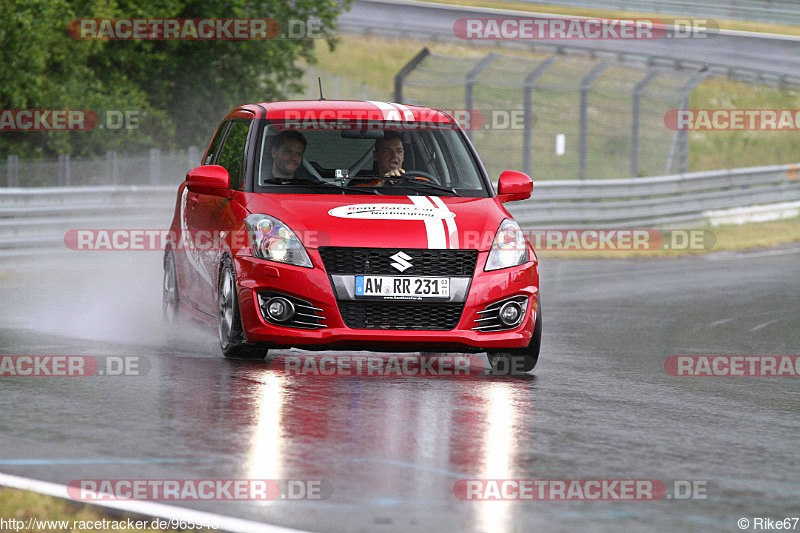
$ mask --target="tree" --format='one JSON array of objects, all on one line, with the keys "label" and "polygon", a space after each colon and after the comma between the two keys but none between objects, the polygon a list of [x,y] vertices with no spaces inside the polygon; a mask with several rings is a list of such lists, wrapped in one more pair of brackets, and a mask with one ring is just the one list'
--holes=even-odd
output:
[{"label": "tree", "polygon": [[0,132],[0,157],[12,153],[28,156],[62,153],[80,155],[101,153],[108,149],[131,151],[153,146],[167,148],[205,145],[223,116],[232,108],[242,103],[283,99],[300,89],[301,70],[295,64],[298,59],[314,64],[314,43],[313,38],[276,38],[268,40],[89,40],[71,38],[66,31],[71,20],[81,18],[185,19],[190,18],[276,18],[284,35],[290,22],[296,28],[312,19],[319,25],[319,33],[331,49],[335,44],[335,19],[350,0],[343,4],[332,0],[269,0],[256,3],[245,0],[158,0],[151,2],[136,0],[28,0],[24,2],[0,0],[0,109],[90,109],[100,111],[132,111],[139,117],[138,129],[117,131],[95,129],[90,132]]}]

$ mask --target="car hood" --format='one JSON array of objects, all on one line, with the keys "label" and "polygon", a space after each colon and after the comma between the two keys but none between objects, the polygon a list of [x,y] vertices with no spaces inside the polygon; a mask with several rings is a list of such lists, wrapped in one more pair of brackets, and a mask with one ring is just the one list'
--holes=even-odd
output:
[{"label": "car hood", "polygon": [[245,206],[250,213],[265,213],[277,218],[289,226],[309,249],[325,246],[383,248],[477,249],[488,250],[502,220],[511,216],[495,198],[476,198],[421,196],[302,195],[281,195],[251,194]]}]

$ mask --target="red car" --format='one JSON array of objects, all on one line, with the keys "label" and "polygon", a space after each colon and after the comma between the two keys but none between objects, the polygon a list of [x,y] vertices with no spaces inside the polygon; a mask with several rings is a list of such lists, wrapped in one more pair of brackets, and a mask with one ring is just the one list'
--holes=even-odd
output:
[{"label": "red car", "polygon": [[468,137],[448,113],[421,107],[379,102],[318,100],[262,103],[237,107],[223,119],[203,158],[203,165],[191,170],[180,187],[171,229],[176,237],[164,255],[164,316],[171,323],[184,315],[216,324],[224,357],[263,358],[271,348],[436,352],[486,352],[494,369],[529,372],[537,362],[542,335],[537,256],[503,203],[530,197],[533,185],[528,175],[507,170],[500,175],[497,194]]}]

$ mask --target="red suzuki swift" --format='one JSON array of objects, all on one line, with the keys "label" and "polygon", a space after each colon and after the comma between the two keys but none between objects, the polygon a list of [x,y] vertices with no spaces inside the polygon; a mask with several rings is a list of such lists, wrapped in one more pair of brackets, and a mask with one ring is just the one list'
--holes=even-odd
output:
[{"label": "red suzuki swift", "polygon": [[498,195],[466,134],[447,113],[427,108],[380,102],[318,100],[266,103],[240,106],[225,117],[205,153],[202,166],[192,169],[180,187],[171,229],[178,237],[164,254],[164,316],[170,323],[185,315],[216,324],[224,357],[263,358],[271,348],[436,352],[486,352],[493,367],[529,372],[537,363],[541,338],[538,261],[534,251],[503,203],[529,198],[533,181],[525,174],[506,170],[499,178]]}]

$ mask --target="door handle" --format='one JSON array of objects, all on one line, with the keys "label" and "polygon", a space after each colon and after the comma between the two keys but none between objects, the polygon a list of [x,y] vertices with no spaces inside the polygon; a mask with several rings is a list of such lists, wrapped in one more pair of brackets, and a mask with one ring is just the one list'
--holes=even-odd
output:
[{"label": "door handle", "polygon": [[191,196],[190,198],[189,196],[189,200],[192,205],[195,206],[197,205],[199,201],[199,197],[195,196]]}]

